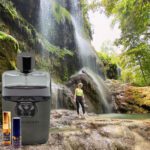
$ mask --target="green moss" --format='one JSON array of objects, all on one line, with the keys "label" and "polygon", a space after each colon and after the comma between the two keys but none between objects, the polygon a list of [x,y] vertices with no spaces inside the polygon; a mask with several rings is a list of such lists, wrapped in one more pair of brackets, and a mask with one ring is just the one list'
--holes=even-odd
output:
[{"label": "green moss", "polygon": [[52,54],[53,54],[59,58],[63,58],[67,55],[72,56],[75,54],[69,50],[65,48],[64,49],[60,49],[59,47],[52,45],[49,41],[45,39],[42,35],[38,34],[39,39],[42,43],[43,47]]},{"label": "green moss", "polygon": [[129,107],[130,106],[132,111],[136,113],[146,113],[150,112],[150,94],[149,96],[150,91],[150,87],[137,87],[132,86],[128,87],[125,94],[126,94],[127,100],[125,100],[129,103]]},{"label": "green moss", "polygon": [[18,47],[18,43],[16,39],[9,35],[5,33],[0,31],[0,40],[3,41],[10,41],[16,44],[13,45],[16,47],[15,49],[19,48]]},{"label": "green moss", "polygon": [[[6,25],[10,27],[11,30],[12,28],[13,35],[17,35],[15,36],[19,38],[18,39],[20,39],[25,42],[27,46],[28,45],[29,50],[32,46],[32,48],[37,47],[35,46],[39,43],[37,43],[37,37],[36,33],[37,35],[35,28],[22,17],[20,13],[18,13],[13,5],[13,3],[9,0],[1,0],[0,3],[0,12],[1,18],[6,24]],[[17,33],[18,34],[19,34],[20,37],[18,37]]]},{"label": "green moss", "polygon": [[4,24],[2,20],[0,20],[0,31],[4,32],[9,33],[9,28]]},{"label": "green moss", "polygon": [[80,3],[83,15],[84,27],[86,34],[86,36],[92,39],[92,36],[91,25],[89,21],[89,14],[88,16],[89,7],[87,1],[88,0],[80,0]]},{"label": "green moss", "polygon": [[[36,32],[36,31],[33,26],[26,21],[16,10],[13,6],[12,2],[8,0],[4,0],[0,1],[0,10],[4,10],[0,14],[4,16],[2,18],[10,21],[13,28],[15,28],[18,33],[19,31],[22,37],[23,35],[24,41],[25,42],[21,43],[21,46],[24,50],[27,46],[25,45],[30,45],[30,48],[32,45],[32,48],[36,47],[37,49],[37,45],[38,45],[42,46],[42,50],[43,49],[50,52],[52,54],[56,55],[57,57],[61,57],[61,58],[66,56],[67,55],[73,56],[73,53],[70,51],[66,49],[60,49],[60,48],[49,43],[46,39]],[[59,15],[56,17],[59,21],[58,17],[60,14],[60,18],[64,17],[69,19],[69,12],[67,12],[67,10],[59,5],[59,4],[54,3],[55,13],[53,14],[57,15],[55,14]]]},{"label": "green moss", "polygon": [[2,123],[2,98],[0,96],[0,123]]},{"label": "green moss", "polygon": [[[21,14],[17,11],[10,0],[1,0],[0,3],[0,13],[1,19],[10,31],[6,33],[11,33],[17,40],[22,51],[33,51],[37,54],[40,54],[44,52],[44,51],[49,52],[50,58],[48,59],[52,60],[52,63],[49,63],[46,59],[46,62],[39,60],[37,61],[38,65],[38,66],[42,66],[42,67],[53,72],[54,76],[55,77],[60,78],[60,74],[59,74],[61,66],[62,61],[66,58],[74,56],[74,53],[70,50],[65,48],[61,48],[50,43],[47,39],[37,32],[35,28],[23,18]],[[62,23],[66,20],[70,20],[70,13],[63,7],[57,3],[53,3],[53,7],[54,17],[55,18],[57,22]],[[9,69],[13,67],[9,66]],[[4,63],[3,66],[5,66],[6,65]],[[11,64],[7,64],[6,66],[7,66]],[[2,57],[1,54],[0,57]],[[67,72],[66,75],[67,77]]]},{"label": "green moss", "polygon": [[[7,70],[16,69],[16,56],[19,51],[19,45],[16,39],[9,35],[3,32],[0,32],[0,76],[1,76],[3,72]],[[0,123],[1,121],[1,111],[2,113],[1,108],[1,96],[0,99]],[[1,77],[0,79],[1,81]]]},{"label": "green moss", "polygon": [[63,69],[63,81],[67,81],[69,78],[67,66],[64,66]]},{"label": "green moss", "polygon": [[59,25],[62,21],[66,20],[71,21],[71,17],[69,11],[58,3],[53,1],[52,2],[52,13],[54,17],[58,24],[59,22]]},{"label": "green moss", "polygon": [[[132,111],[133,112],[139,114],[143,113],[141,114],[145,113],[143,114],[148,113],[148,110],[146,110],[143,108],[136,105],[130,105],[128,106]],[[128,113],[132,112],[131,111],[126,112]]]},{"label": "green moss", "polygon": [[16,67],[16,56],[19,51],[19,45],[16,39],[9,35],[3,32],[0,32],[0,67],[1,65],[0,70],[0,75],[6,70],[11,69],[15,69]]},{"label": "green moss", "polygon": [[16,10],[15,10],[13,5],[11,1],[5,0],[1,0],[1,5],[2,3],[4,7],[8,10],[12,17],[13,18],[15,18],[13,19],[17,18],[18,15]]},{"label": "green moss", "polygon": [[31,27],[30,29],[28,26],[24,26],[24,30],[28,33],[29,33],[30,36],[32,33]]}]

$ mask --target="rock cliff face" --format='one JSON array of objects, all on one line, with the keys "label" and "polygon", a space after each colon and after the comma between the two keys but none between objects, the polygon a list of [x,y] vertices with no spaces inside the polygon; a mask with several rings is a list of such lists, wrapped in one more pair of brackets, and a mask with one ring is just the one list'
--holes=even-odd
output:
[{"label": "rock cliff face", "polygon": [[38,21],[39,10],[40,4],[40,0],[30,0],[26,1],[22,0],[11,0],[14,4],[14,8],[15,6],[17,10],[21,13],[24,18],[32,24],[35,25],[37,25]]},{"label": "rock cliff face", "polygon": [[108,87],[109,87],[111,94],[112,92],[114,111],[118,113],[125,113],[132,114],[137,113],[135,114],[146,113],[150,113],[150,99],[149,95],[150,91],[150,87],[135,87],[129,84],[124,84],[119,81],[115,80],[106,80],[105,82]]},{"label": "rock cliff face", "polygon": [[[10,69],[14,69],[16,68],[15,61],[16,57],[15,59],[17,53],[19,52],[19,46],[17,41],[11,36],[3,32],[0,32],[0,53],[4,55],[1,56],[0,62],[1,66],[0,71],[0,76],[5,70]],[[1,78],[0,80],[1,82]]]},{"label": "rock cliff face", "polygon": [[[51,40],[52,44],[53,44],[60,47],[60,48],[64,48],[64,47],[71,50],[75,50],[75,42],[74,38],[73,29],[72,23],[65,20],[62,22],[57,22],[58,20],[54,17],[52,21],[55,27],[55,30],[53,36]],[[40,9],[40,0],[31,0],[25,1],[21,0],[10,0],[13,2],[14,6],[22,15],[26,20],[30,23],[39,31]],[[66,4],[68,4],[68,0],[65,0],[62,4],[62,1],[57,1],[59,0],[55,1],[61,6],[69,11],[70,7],[70,6]]]},{"label": "rock cliff face", "polygon": [[[39,23],[40,0],[31,0],[27,1],[21,0],[0,0],[0,30],[14,37],[18,41],[19,45],[21,51],[31,51],[35,53],[40,56],[46,51],[46,55],[50,57],[46,60],[47,59],[40,60],[36,58],[39,68],[46,67],[44,68],[49,68],[53,76],[58,80],[67,80],[67,78],[77,70],[79,69],[80,65],[78,60],[75,42],[74,37],[74,31],[73,26],[71,22],[67,20],[63,21],[58,21],[59,16],[61,12],[55,10],[55,14],[53,17],[53,26],[55,26],[55,30],[54,30],[50,40],[41,35],[39,27]],[[70,5],[67,0],[62,4],[62,1],[58,1],[58,5],[57,5],[56,9],[65,10],[69,14]],[[44,66],[45,62],[49,65]],[[66,4],[63,6],[60,5]]]},{"label": "rock cliff face", "polygon": [[[78,83],[81,82],[83,83],[83,88],[85,99],[85,105],[88,112],[103,113],[107,113],[110,111],[111,113],[112,105],[112,99],[111,94],[107,88],[107,87],[103,85],[104,83],[102,82],[104,82],[101,78],[96,76],[94,72],[86,68],[82,68],[79,72],[72,76],[71,77],[67,84],[67,85],[72,91],[74,94],[75,88],[76,88]],[[108,105],[105,104],[107,103]],[[109,108],[106,107],[108,106]],[[96,79],[98,80],[95,80]]]}]

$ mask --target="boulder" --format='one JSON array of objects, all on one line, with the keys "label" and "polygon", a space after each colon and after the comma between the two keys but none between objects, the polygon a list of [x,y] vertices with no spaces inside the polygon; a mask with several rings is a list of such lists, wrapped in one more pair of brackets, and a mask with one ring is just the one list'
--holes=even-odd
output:
[{"label": "boulder", "polygon": [[19,46],[17,40],[13,37],[3,32],[0,32],[0,52],[1,56],[0,63],[0,77],[4,71],[11,69],[15,69],[16,67],[16,58],[17,54],[19,51]]},{"label": "boulder", "polygon": [[122,113],[149,113],[150,111],[150,107],[149,96],[150,88],[148,87],[139,87],[133,86],[129,84],[125,84],[120,82],[121,81],[115,80],[107,80],[105,82],[108,87],[109,87],[111,94],[112,92],[113,98],[113,110],[114,108],[115,112]]},{"label": "boulder", "polygon": [[63,109],[61,108],[68,109],[75,109],[75,105],[73,99],[73,94],[71,90],[67,87],[64,85],[52,82],[52,97],[51,101],[52,99],[51,105],[52,109],[61,109],[59,108]]},{"label": "boulder", "polygon": [[73,93],[74,93],[75,89],[76,88],[78,83],[81,82],[83,83],[83,89],[85,97],[85,99],[87,106],[87,110],[88,112],[103,113],[107,113],[112,111],[112,99],[111,95],[109,91],[104,83],[103,79],[97,74],[90,70],[86,68],[82,68],[79,72],[72,76],[71,77],[69,81],[68,81],[66,85],[70,88]]}]

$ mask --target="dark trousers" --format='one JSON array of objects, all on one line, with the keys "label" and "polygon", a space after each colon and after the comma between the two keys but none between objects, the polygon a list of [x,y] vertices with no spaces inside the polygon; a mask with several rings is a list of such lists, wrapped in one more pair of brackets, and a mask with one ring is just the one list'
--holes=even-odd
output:
[{"label": "dark trousers", "polygon": [[76,96],[76,100],[77,112],[79,115],[79,104],[80,104],[82,108],[83,114],[85,113],[85,110],[82,96]]}]

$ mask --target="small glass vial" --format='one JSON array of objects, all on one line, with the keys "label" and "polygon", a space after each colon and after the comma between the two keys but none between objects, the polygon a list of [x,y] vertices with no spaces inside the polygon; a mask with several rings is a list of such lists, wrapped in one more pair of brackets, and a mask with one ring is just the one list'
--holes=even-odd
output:
[{"label": "small glass vial", "polygon": [[11,112],[5,111],[3,111],[3,145],[6,146],[10,146],[11,144]]},{"label": "small glass vial", "polygon": [[21,118],[19,117],[13,117],[12,122],[12,130],[13,128],[12,133],[12,146],[14,149],[18,149],[21,148],[22,143],[21,138]]}]

